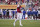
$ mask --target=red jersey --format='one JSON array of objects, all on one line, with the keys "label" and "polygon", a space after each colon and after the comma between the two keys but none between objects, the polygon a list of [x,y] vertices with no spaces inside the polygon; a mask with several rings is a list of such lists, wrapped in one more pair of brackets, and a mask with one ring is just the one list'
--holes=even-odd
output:
[{"label": "red jersey", "polygon": [[17,12],[21,13],[21,6],[19,7],[17,7]]}]

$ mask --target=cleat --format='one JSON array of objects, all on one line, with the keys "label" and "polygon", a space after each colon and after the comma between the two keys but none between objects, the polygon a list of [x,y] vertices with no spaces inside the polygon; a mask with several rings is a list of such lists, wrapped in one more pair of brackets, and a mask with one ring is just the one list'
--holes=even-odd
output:
[{"label": "cleat", "polygon": [[24,26],[22,24],[19,26]]},{"label": "cleat", "polygon": [[13,23],[14,27],[15,27],[15,23]]}]

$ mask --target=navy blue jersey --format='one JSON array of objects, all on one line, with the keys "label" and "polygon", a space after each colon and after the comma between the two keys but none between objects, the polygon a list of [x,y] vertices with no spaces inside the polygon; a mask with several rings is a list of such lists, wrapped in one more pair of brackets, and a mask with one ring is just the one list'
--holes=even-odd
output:
[{"label": "navy blue jersey", "polygon": [[33,14],[37,15],[38,13],[38,11],[33,11]]},{"label": "navy blue jersey", "polygon": [[6,14],[6,11],[3,11],[3,14]]},{"label": "navy blue jersey", "polygon": [[25,15],[26,11],[23,11],[23,15]]},{"label": "navy blue jersey", "polygon": [[30,15],[33,15],[33,11],[30,11]]},{"label": "navy blue jersey", "polygon": [[16,11],[12,11],[13,15],[15,12]]},{"label": "navy blue jersey", "polygon": [[31,14],[29,10],[27,13],[29,16]]}]

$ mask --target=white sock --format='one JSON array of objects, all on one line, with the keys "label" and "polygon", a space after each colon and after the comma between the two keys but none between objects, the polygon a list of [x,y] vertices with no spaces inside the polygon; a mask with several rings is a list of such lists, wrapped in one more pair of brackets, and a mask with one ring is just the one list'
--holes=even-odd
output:
[{"label": "white sock", "polygon": [[15,23],[17,20],[16,18]]},{"label": "white sock", "polygon": [[17,20],[18,19],[15,19],[14,24],[15,27],[15,24]]},{"label": "white sock", "polygon": [[20,26],[21,24],[21,20],[19,20]]}]

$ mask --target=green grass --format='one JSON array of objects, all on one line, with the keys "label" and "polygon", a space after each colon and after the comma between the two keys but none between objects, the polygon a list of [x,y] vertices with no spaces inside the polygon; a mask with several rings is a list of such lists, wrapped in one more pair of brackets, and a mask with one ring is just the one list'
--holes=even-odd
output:
[{"label": "green grass", "polygon": [[[40,20],[34,20],[36,21],[32,20],[22,20],[22,22],[23,26],[21,27],[40,27]],[[13,27],[13,24],[14,20],[0,20],[0,27]],[[16,23],[16,26],[14,27],[20,27],[19,22],[18,20]]]}]

